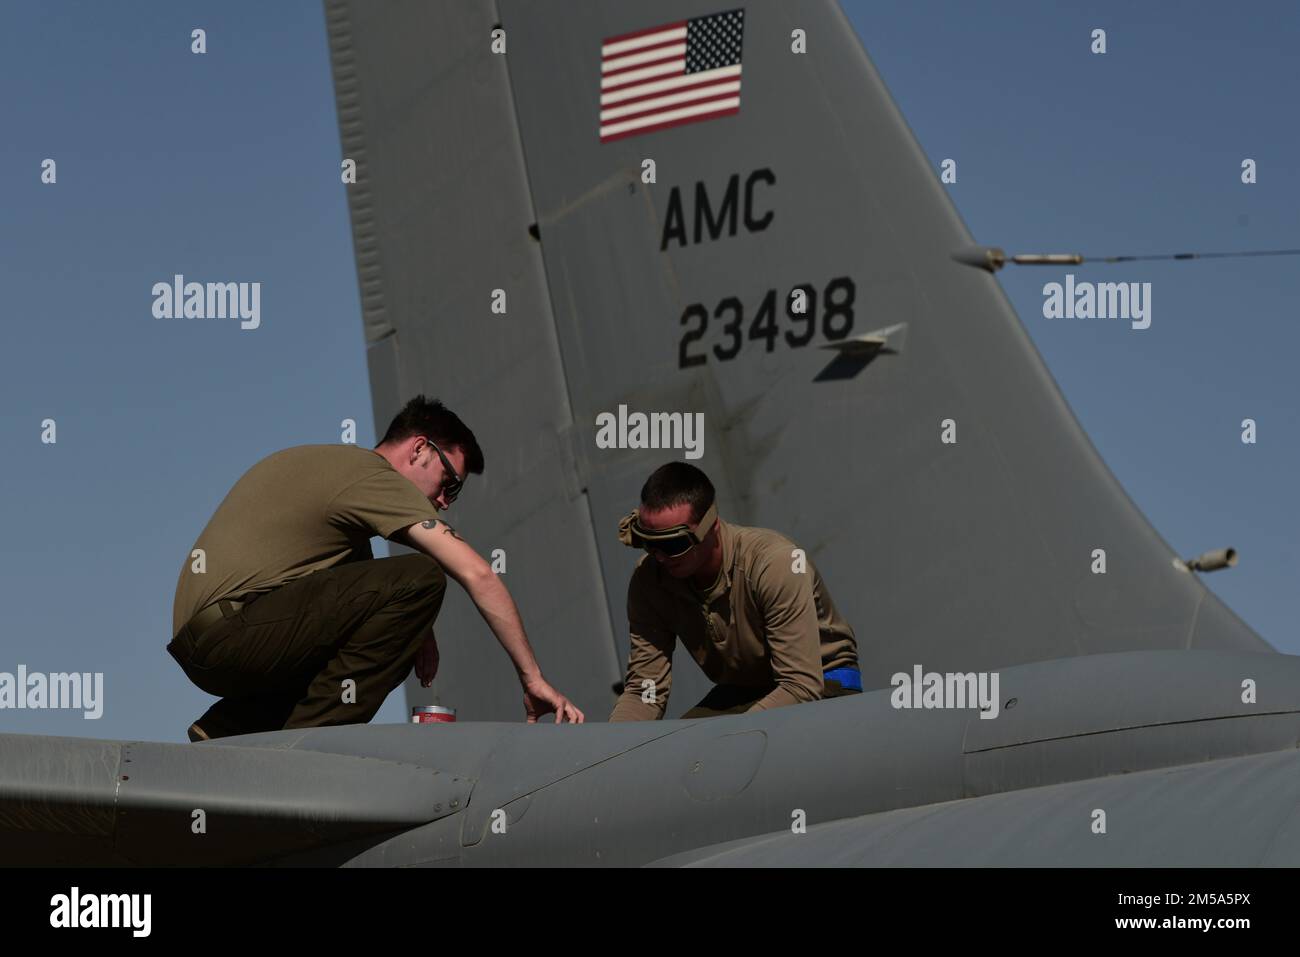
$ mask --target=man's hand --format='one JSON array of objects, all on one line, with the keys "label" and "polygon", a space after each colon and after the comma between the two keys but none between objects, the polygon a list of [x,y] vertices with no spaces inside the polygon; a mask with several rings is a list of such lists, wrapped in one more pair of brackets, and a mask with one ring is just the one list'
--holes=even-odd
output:
[{"label": "man's hand", "polygon": [[536,723],[540,715],[555,712],[555,723],[566,721],[573,723],[583,723],[586,717],[579,709],[541,677],[537,677],[524,683],[524,700],[528,723]]},{"label": "man's hand", "polygon": [[415,669],[416,675],[422,687],[430,687],[438,669],[439,661],[439,653],[434,632],[431,629],[425,641],[415,659]]}]

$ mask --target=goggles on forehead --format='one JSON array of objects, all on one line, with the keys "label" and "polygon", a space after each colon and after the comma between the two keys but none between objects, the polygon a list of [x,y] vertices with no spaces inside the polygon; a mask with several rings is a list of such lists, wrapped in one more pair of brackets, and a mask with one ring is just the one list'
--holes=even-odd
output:
[{"label": "goggles on forehead", "polygon": [[640,525],[639,510],[634,510],[619,521],[619,540],[624,544],[632,547],[661,552],[671,558],[679,557],[703,541],[717,519],[716,505],[711,505],[699,523],[694,525],[682,524],[662,529],[650,529]]}]

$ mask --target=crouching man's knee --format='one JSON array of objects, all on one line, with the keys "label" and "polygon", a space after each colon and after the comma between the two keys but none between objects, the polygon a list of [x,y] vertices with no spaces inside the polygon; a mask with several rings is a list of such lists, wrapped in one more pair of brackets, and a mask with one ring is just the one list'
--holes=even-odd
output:
[{"label": "crouching man's knee", "polygon": [[417,579],[421,591],[430,592],[435,592],[440,596],[445,592],[447,581],[444,570],[438,562],[430,557],[421,555],[422,563]]},{"label": "crouching man's knee", "polygon": [[401,569],[402,591],[430,604],[435,611],[441,606],[447,583],[445,572],[436,560],[422,554],[413,554],[398,557],[392,560],[400,563]]}]

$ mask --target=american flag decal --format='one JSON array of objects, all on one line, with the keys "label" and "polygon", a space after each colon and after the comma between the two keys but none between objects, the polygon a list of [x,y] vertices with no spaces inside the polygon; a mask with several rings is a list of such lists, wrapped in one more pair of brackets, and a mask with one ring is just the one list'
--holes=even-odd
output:
[{"label": "american flag decal", "polygon": [[743,9],[738,9],[607,38],[601,48],[600,139],[601,143],[682,124],[738,113],[740,102]]}]

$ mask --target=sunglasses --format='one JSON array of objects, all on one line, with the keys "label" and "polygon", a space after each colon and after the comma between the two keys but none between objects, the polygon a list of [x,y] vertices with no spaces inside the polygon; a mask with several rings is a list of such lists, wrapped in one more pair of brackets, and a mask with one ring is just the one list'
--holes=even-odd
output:
[{"label": "sunglasses", "polygon": [[681,557],[702,542],[709,532],[717,518],[716,505],[711,505],[698,524],[681,524],[662,529],[649,529],[640,524],[639,511],[635,510],[619,522],[619,540],[631,547],[643,548],[650,552],[659,552],[670,558]]},{"label": "sunglasses", "polygon": [[425,440],[436,452],[445,470],[441,491],[448,505],[455,501],[463,487],[464,481],[456,472],[447,458],[439,447],[431,440]]}]

